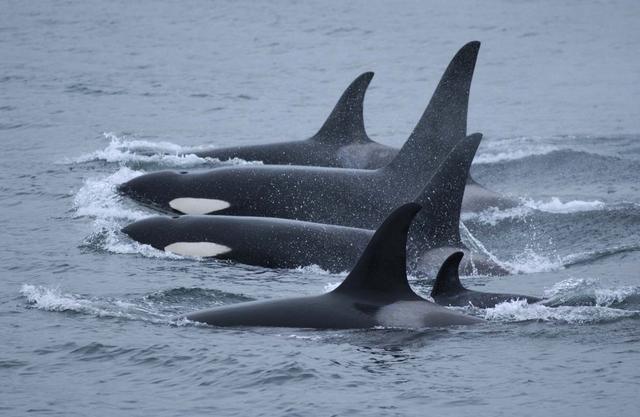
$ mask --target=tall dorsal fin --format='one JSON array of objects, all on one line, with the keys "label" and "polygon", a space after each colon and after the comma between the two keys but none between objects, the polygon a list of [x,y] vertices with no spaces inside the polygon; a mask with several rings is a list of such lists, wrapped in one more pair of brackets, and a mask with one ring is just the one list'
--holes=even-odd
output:
[{"label": "tall dorsal fin", "polygon": [[467,180],[472,162],[482,138],[482,134],[476,133],[459,141],[439,166],[427,185],[415,201],[422,206],[411,227],[409,237],[409,251],[414,259],[425,251],[436,247],[451,246],[464,248],[460,235],[459,227],[461,208]]},{"label": "tall dorsal fin", "polygon": [[363,111],[363,103],[366,91],[370,82],[374,75],[374,72],[365,72],[356,78],[346,89],[331,113],[321,128],[310,140],[319,141],[328,144],[341,145],[360,142],[367,142],[371,141],[367,136],[364,124]]},{"label": "tall dorsal fin", "polygon": [[451,295],[467,290],[462,285],[459,278],[459,265],[463,257],[463,252],[455,252],[446,259],[438,272],[431,294],[432,297],[444,294]]},{"label": "tall dorsal fin", "polygon": [[338,292],[366,292],[371,293],[392,294],[399,299],[414,299],[418,297],[411,289],[408,282],[406,272],[406,242],[408,230],[412,220],[420,209],[419,205],[415,203],[408,203],[398,208],[388,216],[375,233],[354,268],[338,288],[333,291]]},{"label": "tall dorsal fin", "polygon": [[443,157],[454,147],[458,140],[466,136],[467,117],[470,87],[480,45],[480,42],[474,41],[462,47],[453,58],[444,73],[425,111],[409,138],[400,150],[398,154],[385,170],[398,173],[402,176],[414,176],[432,172],[438,165]]}]

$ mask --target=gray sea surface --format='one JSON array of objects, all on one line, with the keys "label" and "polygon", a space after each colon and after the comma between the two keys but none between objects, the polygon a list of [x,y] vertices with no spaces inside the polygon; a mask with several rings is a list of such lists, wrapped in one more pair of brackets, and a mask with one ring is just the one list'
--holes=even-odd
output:
[{"label": "gray sea surface", "polygon": [[[636,416],[640,407],[640,7],[639,1],[320,1],[19,1],[0,0],[0,342],[0,415],[130,416],[374,416],[477,415],[506,416]],[[314,267],[278,270],[172,256],[132,242],[119,231],[122,226],[154,213],[116,195],[115,186],[141,173],[161,169],[204,169],[224,164],[249,164],[253,161],[218,162],[183,154],[200,147],[261,143],[308,138],[318,129],[347,84],[363,71],[377,71],[364,103],[368,135],[384,144],[401,146],[422,113],[446,65],[458,48],[470,40],[483,41],[471,93],[468,130],[486,134],[472,170],[475,180],[494,190],[522,199],[520,207],[464,215],[464,239],[514,272],[506,277],[463,276],[469,288],[549,297],[558,308],[511,302],[486,310],[462,309],[489,321],[480,326],[445,329],[372,329],[349,331],[294,329],[221,329],[182,322],[175,317],[199,309],[245,301],[323,293],[344,279]],[[413,289],[427,297],[432,281],[412,279]]]}]

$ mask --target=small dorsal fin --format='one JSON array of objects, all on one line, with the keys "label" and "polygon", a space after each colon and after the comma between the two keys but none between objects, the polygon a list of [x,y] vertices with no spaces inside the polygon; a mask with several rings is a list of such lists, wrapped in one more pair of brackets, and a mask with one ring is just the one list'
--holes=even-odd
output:
[{"label": "small dorsal fin", "polygon": [[439,166],[427,185],[415,201],[423,207],[413,222],[409,236],[409,246],[412,259],[427,250],[438,247],[449,246],[464,248],[460,235],[459,227],[461,208],[467,180],[472,162],[482,138],[482,134],[476,133],[459,141]]},{"label": "small dorsal fin", "polygon": [[339,287],[333,291],[338,292],[374,292],[386,294],[392,294],[399,299],[414,299],[418,297],[409,286],[406,273],[406,243],[407,233],[412,220],[421,207],[415,203],[408,203],[398,208],[388,216],[372,237],[368,245],[353,269]]},{"label": "small dorsal fin", "polygon": [[392,162],[384,169],[388,172],[395,172],[403,176],[412,175],[429,174],[435,169],[444,155],[448,154],[458,141],[466,136],[467,117],[470,87],[481,42],[473,41],[462,47],[453,58],[444,73],[424,113],[408,139]]},{"label": "small dorsal fin", "polygon": [[463,257],[463,252],[455,252],[446,259],[438,272],[431,294],[432,297],[444,294],[452,295],[466,290],[462,285],[459,278],[459,265]]},{"label": "small dorsal fin", "polygon": [[318,141],[328,144],[341,145],[360,142],[370,142],[365,130],[363,114],[363,103],[366,91],[371,80],[374,74],[373,72],[365,72],[356,78],[346,89],[331,113],[321,128],[310,140]]}]

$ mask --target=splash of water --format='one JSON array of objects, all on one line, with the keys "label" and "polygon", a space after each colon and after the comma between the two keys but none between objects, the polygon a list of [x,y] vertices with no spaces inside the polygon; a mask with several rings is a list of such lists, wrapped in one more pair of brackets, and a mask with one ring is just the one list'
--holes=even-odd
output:
[{"label": "splash of water", "polygon": [[552,197],[548,200],[536,200],[525,198],[520,198],[520,205],[505,209],[500,209],[496,207],[490,207],[480,212],[471,212],[463,213],[461,217],[463,220],[476,222],[494,226],[503,221],[509,219],[522,219],[532,214],[536,211],[557,214],[568,214],[587,211],[594,211],[603,210],[607,207],[604,202],[597,200],[590,201],[574,200],[563,202],[557,197]]},{"label": "splash of water", "polygon": [[76,213],[76,217],[91,217],[101,219],[117,218],[131,220],[138,220],[150,215],[141,210],[130,209],[124,206],[122,198],[117,192],[116,186],[143,174],[143,171],[136,171],[126,167],[121,167],[118,171],[104,178],[92,178],[85,180],[83,185],[76,194],[73,204]]},{"label": "splash of water", "polygon": [[588,324],[608,322],[626,318],[634,318],[640,316],[640,312],[636,311],[622,310],[608,307],[598,306],[564,306],[552,307],[537,303],[535,304],[528,304],[526,300],[516,300],[508,302],[500,303],[493,308],[489,308],[484,311],[484,318],[491,321],[507,322],[534,321],[556,322],[560,323],[577,324]]},{"label": "splash of water", "polygon": [[[84,163],[98,161],[103,161],[109,163],[118,163],[122,165],[141,164],[151,164],[166,167],[178,167],[183,168],[216,165],[248,165],[263,164],[259,161],[248,161],[238,158],[234,158],[223,161],[217,158],[200,157],[195,153],[200,149],[196,147],[186,148],[180,145],[168,142],[155,142],[143,140],[132,139],[126,136],[118,136],[113,133],[104,133],[104,138],[110,141],[104,149],[91,152],[69,160],[68,163]],[[208,146],[201,149],[203,150],[212,148]]]},{"label": "splash of water", "polygon": [[549,213],[566,214],[588,211],[594,211],[603,210],[606,206],[604,202],[597,200],[590,201],[574,200],[566,202],[562,202],[558,197],[551,197],[551,199],[547,201],[537,201],[529,199],[523,199],[523,205],[529,208]]},{"label": "splash of water", "polygon": [[[547,144],[527,143],[521,140],[517,147],[512,144],[505,146],[505,141],[488,141],[488,146],[474,159],[474,163],[481,164],[491,164],[499,162],[509,161],[521,159],[531,156],[538,155],[545,155],[560,149],[559,147]],[[517,141],[517,139],[508,139],[511,141]],[[508,146],[512,150],[505,150]]]},{"label": "splash of water", "polygon": [[20,289],[20,294],[25,297],[28,307],[44,311],[73,313],[102,318],[113,318],[148,322],[156,324],[173,325],[194,325],[194,323],[183,318],[184,311],[191,311],[215,304],[246,301],[252,300],[241,295],[225,293],[221,291],[196,288],[176,288],[157,292],[140,297],[131,299],[89,297],[84,295],[63,292],[58,288],[51,288],[29,284],[23,284]]},{"label": "splash of water", "polygon": [[140,254],[147,257],[160,258],[169,258],[180,259],[180,256],[166,252],[160,251],[150,246],[133,241],[119,231],[126,222],[139,220],[153,214],[137,208],[133,209],[127,206],[115,188],[120,184],[145,173],[141,171],[136,171],[126,167],[121,167],[118,171],[105,177],[87,179],[76,194],[73,204],[76,218],[92,218],[92,231],[85,242],[88,247],[120,254]]},{"label": "splash of water", "polygon": [[599,282],[593,279],[581,278],[570,278],[554,284],[551,288],[545,290],[545,297],[549,300],[544,304],[551,305],[564,305],[568,304],[573,305],[581,304],[592,305],[603,307],[618,307],[625,306],[634,308],[639,307],[640,297],[640,287],[625,286],[614,288],[607,288],[600,286]]},{"label": "splash of water", "polygon": [[30,307],[46,311],[61,312],[71,312],[106,318],[121,318],[133,320],[138,319],[145,319],[148,321],[169,323],[168,319],[154,312],[146,311],[138,306],[121,300],[106,300],[94,299],[75,294],[62,293],[58,288],[47,288],[47,287],[23,284],[19,292],[26,298],[27,302]]}]

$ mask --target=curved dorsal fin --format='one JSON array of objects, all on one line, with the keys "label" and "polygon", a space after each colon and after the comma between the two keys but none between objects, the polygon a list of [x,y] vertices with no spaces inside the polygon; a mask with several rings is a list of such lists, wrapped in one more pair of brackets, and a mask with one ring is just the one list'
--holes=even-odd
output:
[{"label": "curved dorsal fin", "polygon": [[363,113],[363,103],[366,91],[371,80],[374,74],[373,72],[365,72],[356,78],[346,89],[331,113],[321,128],[310,140],[318,141],[329,144],[340,145],[361,142],[367,142],[371,141],[367,136],[364,124]]},{"label": "curved dorsal fin", "polygon": [[412,220],[421,207],[415,203],[408,203],[398,208],[388,216],[372,237],[368,245],[353,269],[339,287],[333,291],[338,292],[374,292],[386,294],[392,294],[399,299],[414,299],[418,297],[409,286],[406,273],[406,243],[407,233]]},{"label": "curved dorsal fin", "polygon": [[392,162],[385,169],[392,172],[397,172],[402,176],[433,172],[442,157],[447,154],[460,139],[466,136],[467,117],[470,87],[480,45],[480,42],[474,41],[468,43],[461,48],[453,58],[444,73],[424,113],[408,139]]},{"label": "curved dorsal fin", "polygon": [[464,247],[460,237],[460,213],[467,180],[472,162],[482,138],[482,134],[476,133],[459,141],[439,166],[427,185],[415,201],[422,206],[412,225],[409,237],[410,241],[410,252],[418,257],[421,252],[434,248],[445,246]]},{"label": "curved dorsal fin", "polygon": [[466,290],[462,285],[459,278],[459,264],[463,257],[463,252],[455,252],[446,259],[438,272],[431,294],[432,297],[443,294],[452,295]]}]

